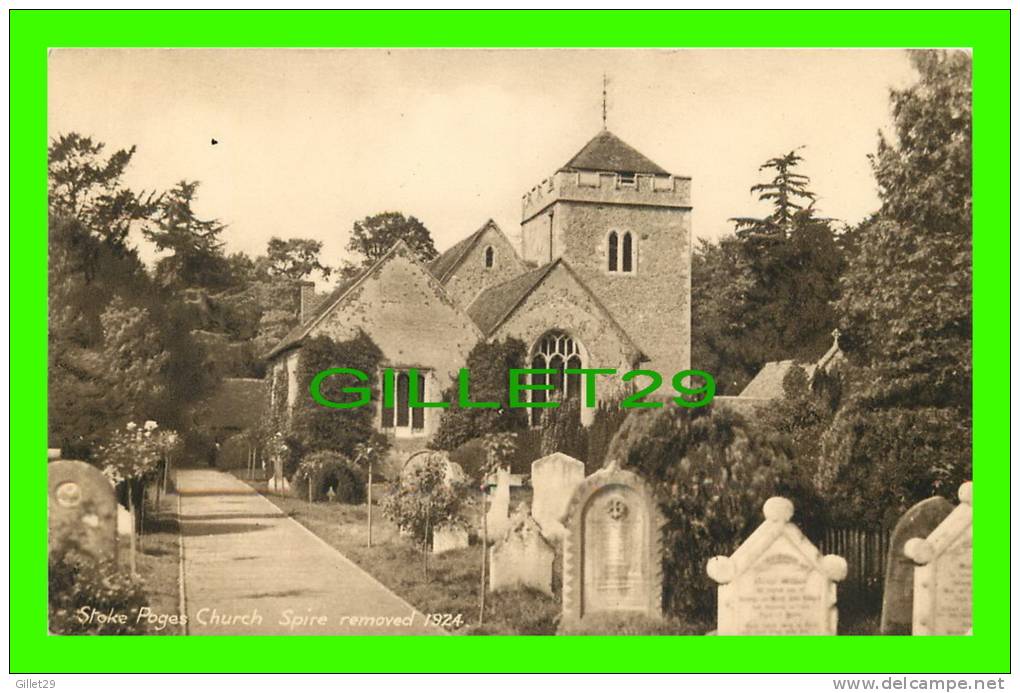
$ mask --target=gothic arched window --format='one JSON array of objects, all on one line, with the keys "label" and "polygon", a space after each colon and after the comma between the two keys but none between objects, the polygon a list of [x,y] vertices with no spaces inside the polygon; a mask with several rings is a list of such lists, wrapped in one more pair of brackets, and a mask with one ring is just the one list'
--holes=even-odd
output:
[{"label": "gothic arched window", "polygon": [[[580,374],[563,374],[564,369],[583,369],[581,347],[573,338],[562,332],[549,332],[535,345],[530,368],[539,369],[553,369],[558,372],[547,374],[532,374],[532,384],[552,384],[556,389],[551,391],[541,390],[531,391],[532,402],[543,402],[554,399],[562,401],[571,398],[581,399],[582,380]],[[536,427],[541,421],[542,409],[534,407],[531,411],[531,424]]]},{"label": "gothic arched window", "polygon": [[623,233],[622,246],[622,252],[621,271],[626,273],[633,272],[634,263],[633,260],[633,243],[632,234],[628,232]]},{"label": "gothic arched window", "polygon": [[618,271],[618,235],[616,231],[611,231],[608,236],[607,243],[608,267],[608,272],[614,272]]},{"label": "gothic arched window", "polygon": [[485,249],[484,256],[484,265],[486,269],[492,268],[494,265],[494,250],[490,245]]}]

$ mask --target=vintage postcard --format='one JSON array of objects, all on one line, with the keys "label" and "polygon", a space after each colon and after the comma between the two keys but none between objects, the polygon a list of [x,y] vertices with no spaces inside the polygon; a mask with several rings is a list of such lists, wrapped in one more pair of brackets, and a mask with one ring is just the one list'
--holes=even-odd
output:
[{"label": "vintage postcard", "polygon": [[56,49],[48,56],[49,230],[49,633],[58,635],[970,635],[972,626],[971,52],[963,50]]}]

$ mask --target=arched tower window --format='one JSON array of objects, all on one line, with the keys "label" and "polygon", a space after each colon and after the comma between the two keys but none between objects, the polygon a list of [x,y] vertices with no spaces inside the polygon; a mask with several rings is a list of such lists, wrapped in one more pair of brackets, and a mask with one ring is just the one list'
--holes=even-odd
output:
[{"label": "arched tower window", "polygon": [[631,231],[619,232],[614,230],[609,232],[607,239],[607,272],[612,273],[634,273],[636,266],[636,240]]},{"label": "arched tower window", "polygon": [[632,234],[628,232],[623,233],[622,246],[621,271],[626,273],[633,272],[634,263],[633,260],[633,243]]},{"label": "arched tower window", "polygon": [[486,269],[491,269],[494,265],[494,250],[491,245],[485,248],[484,257],[484,265]]},{"label": "arched tower window", "polygon": [[[557,373],[532,375],[532,384],[552,384],[556,389],[552,391],[537,390],[531,392],[532,402],[542,402],[554,399],[563,401],[569,398],[581,399],[582,395],[582,380],[580,374],[565,374],[562,370],[583,368],[582,348],[572,337],[563,332],[555,331],[546,334],[534,345],[530,368],[539,369],[555,369]],[[533,408],[531,412],[531,424],[535,426],[540,425],[543,409]]]}]

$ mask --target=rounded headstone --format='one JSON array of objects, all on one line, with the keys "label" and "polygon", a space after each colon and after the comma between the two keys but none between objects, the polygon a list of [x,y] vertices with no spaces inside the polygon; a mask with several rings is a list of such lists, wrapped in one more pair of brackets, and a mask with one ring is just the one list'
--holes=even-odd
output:
[{"label": "rounded headstone", "polygon": [[116,556],[117,505],[112,484],[97,468],[84,462],[73,460],[58,460],[48,464],[49,550],[60,553],[72,548],[76,548],[98,559],[112,559]]},{"label": "rounded headstone", "polygon": [[961,485],[958,491],[958,497],[961,502],[972,506],[972,482],[968,481]]},{"label": "rounded headstone", "polygon": [[792,502],[785,498],[776,496],[768,499],[763,506],[763,512],[766,520],[774,522],[788,522],[792,519],[794,512],[794,507]]}]

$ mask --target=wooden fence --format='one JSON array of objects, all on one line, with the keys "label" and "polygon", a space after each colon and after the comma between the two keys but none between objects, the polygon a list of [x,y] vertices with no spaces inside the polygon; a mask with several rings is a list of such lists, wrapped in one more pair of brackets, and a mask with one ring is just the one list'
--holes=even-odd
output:
[{"label": "wooden fence", "polygon": [[858,607],[867,610],[880,610],[890,537],[890,532],[857,529],[853,528],[830,528],[826,532],[819,546],[823,554],[834,554],[844,557],[848,565],[848,574],[846,579],[839,584],[839,600],[842,604],[846,601],[855,603]]}]

